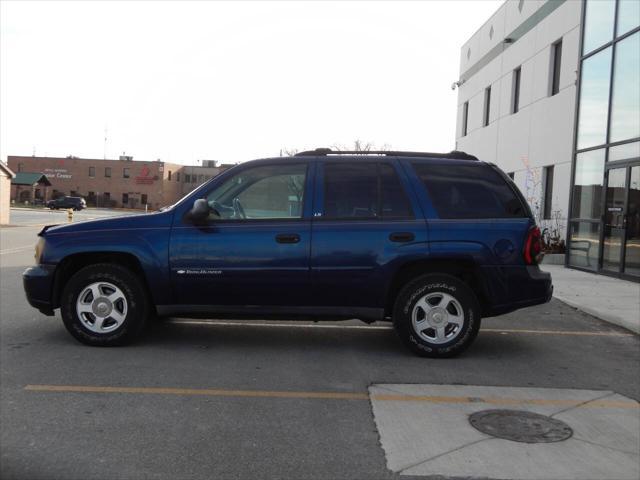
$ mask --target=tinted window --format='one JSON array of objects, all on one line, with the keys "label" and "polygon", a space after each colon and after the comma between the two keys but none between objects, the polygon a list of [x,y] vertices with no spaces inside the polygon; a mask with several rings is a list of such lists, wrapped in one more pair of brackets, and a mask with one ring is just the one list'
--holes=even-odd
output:
[{"label": "tinted window", "polygon": [[289,164],[287,165],[270,165],[251,168],[241,172],[225,182],[210,193],[207,198],[209,205],[217,211],[222,218],[232,220],[255,219],[275,219],[302,218],[306,172],[306,164]]},{"label": "tinted window", "polygon": [[453,164],[445,165],[417,163],[413,165],[416,172],[426,187],[429,195],[440,218],[448,219],[525,217],[526,213],[521,202],[507,183],[498,173],[490,167],[481,164],[475,165],[467,165]]},{"label": "tinted window", "polygon": [[381,214],[383,218],[409,218],[413,217],[410,205],[396,172],[392,166],[388,164],[379,164],[381,183]]},{"label": "tinted window", "polygon": [[369,162],[356,163],[329,163],[324,165],[325,198],[324,209],[324,218],[409,218],[413,217],[407,197],[394,169],[391,165],[385,163]]}]

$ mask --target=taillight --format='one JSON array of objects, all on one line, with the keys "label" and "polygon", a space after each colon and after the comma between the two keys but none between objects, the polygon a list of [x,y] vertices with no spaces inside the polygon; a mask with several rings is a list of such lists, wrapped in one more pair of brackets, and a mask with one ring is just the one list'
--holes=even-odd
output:
[{"label": "taillight", "polygon": [[536,226],[530,228],[525,242],[524,253],[523,251],[525,263],[529,265],[537,264],[542,258],[542,254],[541,233],[540,229]]}]

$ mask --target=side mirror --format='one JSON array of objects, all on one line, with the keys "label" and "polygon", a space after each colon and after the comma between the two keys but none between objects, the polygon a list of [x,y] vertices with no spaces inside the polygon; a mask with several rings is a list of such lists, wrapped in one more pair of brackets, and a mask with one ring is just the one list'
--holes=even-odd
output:
[{"label": "side mirror", "polygon": [[191,210],[189,211],[188,216],[190,220],[195,221],[202,221],[206,219],[211,211],[211,209],[206,199],[196,199]]}]

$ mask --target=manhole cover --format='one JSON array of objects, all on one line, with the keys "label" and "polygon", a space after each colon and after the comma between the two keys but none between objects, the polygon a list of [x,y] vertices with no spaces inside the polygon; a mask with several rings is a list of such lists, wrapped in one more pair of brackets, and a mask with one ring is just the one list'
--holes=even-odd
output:
[{"label": "manhole cover", "polygon": [[469,422],[476,429],[491,436],[524,443],[546,443],[563,441],[571,437],[574,431],[565,423],[550,417],[526,411],[506,410],[485,410],[469,415]]}]

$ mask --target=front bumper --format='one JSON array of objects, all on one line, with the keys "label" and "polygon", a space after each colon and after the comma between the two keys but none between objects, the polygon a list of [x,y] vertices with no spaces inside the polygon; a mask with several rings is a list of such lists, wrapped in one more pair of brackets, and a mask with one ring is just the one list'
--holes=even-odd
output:
[{"label": "front bumper", "polygon": [[29,304],[44,314],[50,316],[54,316],[54,308],[52,300],[53,285],[55,269],[55,265],[43,265],[28,267],[23,273],[23,284],[27,300]]}]

